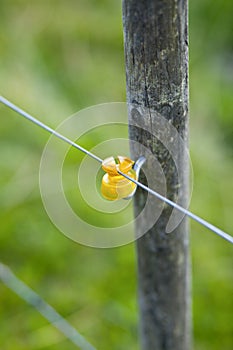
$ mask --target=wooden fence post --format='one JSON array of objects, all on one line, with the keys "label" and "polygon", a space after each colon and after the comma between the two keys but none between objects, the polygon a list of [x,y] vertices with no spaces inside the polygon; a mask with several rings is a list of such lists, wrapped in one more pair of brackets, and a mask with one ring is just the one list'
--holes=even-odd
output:
[{"label": "wooden fence post", "polygon": [[[188,166],[184,156],[184,149],[178,147],[176,153],[177,162],[182,174],[182,180],[178,177],[173,158],[162,142],[153,136],[153,128],[159,128],[158,122],[153,117],[159,115],[177,130],[186,145],[188,144],[188,41],[187,0],[123,0],[123,20],[125,47],[127,91],[127,101],[129,109],[129,132],[132,143],[131,148],[133,160],[137,158],[139,154],[143,155],[143,148],[137,147],[133,141],[143,145],[158,159],[166,179],[167,190],[166,194],[171,200],[176,201],[178,190],[181,195],[180,204],[187,207],[188,187]],[[190,282],[188,225],[186,217],[171,233],[166,233],[166,226],[172,211],[170,207],[165,206],[158,220],[148,232],[137,240],[138,276],[139,301],[140,309],[140,325],[143,350],[186,350],[190,349],[191,314],[190,309]],[[145,191],[138,189],[134,201],[135,215],[142,211],[148,195]],[[136,112],[146,130],[133,126]],[[154,178],[155,170],[147,163],[145,171],[150,178]],[[145,221],[150,220],[153,213],[153,208],[146,214]],[[136,235],[140,236],[142,228],[140,224],[136,226]],[[146,181],[142,173],[141,181]]]}]

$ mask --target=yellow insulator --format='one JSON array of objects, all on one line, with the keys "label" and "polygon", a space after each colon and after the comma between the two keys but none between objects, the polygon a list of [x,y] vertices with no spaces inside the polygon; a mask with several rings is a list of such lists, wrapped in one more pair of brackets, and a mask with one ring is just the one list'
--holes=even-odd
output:
[{"label": "yellow insulator", "polygon": [[106,173],[102,179],[101,192],[104,198],[112,201],[117,200],[128,197],[135,191],[136,186],[137,185],[118,173],[118,170],[136,180],[136,172],[132,168],[134,161],[126,157],[119,156],[115,159],[112,157],[106,158],[102,163],[102,168]]}]

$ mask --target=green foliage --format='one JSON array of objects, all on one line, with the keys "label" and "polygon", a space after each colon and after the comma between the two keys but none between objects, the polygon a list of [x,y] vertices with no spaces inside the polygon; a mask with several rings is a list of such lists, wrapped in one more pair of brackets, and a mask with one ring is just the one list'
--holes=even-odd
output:
[{"label": "green foliage", "polygon": [[[99,250],[81,246],[64,237],[51,223],[43,207],[38,186],[38,175],[41,153],[48,137],[45,133],[21,119],[14,113],[0,106],[1,121],[0,126],[0,187],[0,251],[1,261],[10,266],[12,270],[64,316],[99,349],[138,349],[138,318],[134,244],[109,250]],[[0,69],[2,95],[17,103],[48,124],[56,126],[69,115],[84,107],[98,103],[125,100],[125,76],[120,2],[116,0],[43,1],[37,2],[25,0],[2,1],[0,15],[1,62]],[[232,71],[232,23],[233,4],[231,0],[217,1],[197,0],[190,2],[190,81],[191,103],[191,149],[194,172],[194,184],[191,207],[193,211],[229,232],[232,227],[232,179],[233,163],[231,158],[233,134]],[[195,350],[230,350],[233,344],[232,315],[232,246],[192,222],[193,293]],[[61,350],[75,348],[64,337],[36,312],[0,283],[0,348],[6,350],[36,349]],[[76,157],[71,154],[67,156],[70,165],[76,165]]]}]

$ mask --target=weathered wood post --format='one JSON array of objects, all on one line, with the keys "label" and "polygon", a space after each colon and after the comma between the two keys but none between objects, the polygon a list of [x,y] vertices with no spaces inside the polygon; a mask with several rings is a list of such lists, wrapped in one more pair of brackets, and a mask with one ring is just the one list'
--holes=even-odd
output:
[{"label": "weathered wood post", "polygon": [[[127,91],[127,101],[129,109],[129,124],[133,124],[135,113],[144,125],[146,130],[129,125],[130,139],[143,145],[152,152],[158,160],[165,176],[167,189],[166,194],[171,200],[176,201],[178,190],[181,195],[180,204],[187,207],[188,187],[188,166],[184,156],[184,149],[176,146],[176,163],[182,173],[181,180],[177,173],[173,158],[162,142],[153,135],[153,128],[159,128],[158,119],[155,115],[160,116],[176,129],[187,146],[188,140],[188,43],[187,0],[123,0],[123,20],[125,47]],[[142,346],[144,350],[190,350],[190,330],[191,326],[190,305],[190,281],[188,231],[188,225],[186,217],[170,234],[165,231],[172,209],[166,205],[159,218],[150,230],[137,241],[138,273],[138,280]],[[134,202],[135,216],[143,209],[147,196],[146,192],[138,189]],[[132,143],[131,151],[134,160],[138,157],[140,150]],[[149,177],[154,177],[154,170],[147,163],[145,171]],[[136,226],[136,234],[140,237],[142,228],[140,224]],[[153,213],[153,208],[147,215],[146,220],[150,220]],[[146,181],[142,176],[141,181]]]}]

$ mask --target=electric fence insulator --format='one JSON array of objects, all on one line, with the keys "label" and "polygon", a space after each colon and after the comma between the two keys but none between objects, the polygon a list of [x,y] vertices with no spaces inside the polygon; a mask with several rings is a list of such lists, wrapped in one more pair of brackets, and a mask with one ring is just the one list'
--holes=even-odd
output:
[{"label": "electric fence insulator", "polygon": [[121,199],[129,197],[136,189],[137,185],[124,177],[117,171],[120,171],[135,180],[137,180],[136,171],[132,169],[134,162],[129,158],[121,156],[118,156],[115,160],[114,157],[110,157],[103,160],[102,165],[103,170],[107,173],[102,177],[101,192],[104,198],[112,201]]}]

